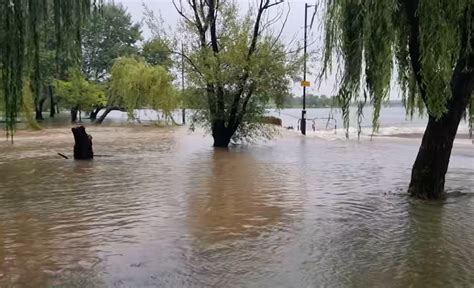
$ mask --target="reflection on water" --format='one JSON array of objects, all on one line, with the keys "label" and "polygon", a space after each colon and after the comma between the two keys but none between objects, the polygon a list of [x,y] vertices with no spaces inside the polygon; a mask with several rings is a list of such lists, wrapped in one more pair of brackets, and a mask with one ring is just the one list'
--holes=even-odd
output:
[{"label": "reflection on water", "polygon": [[211,149],[209,140],[196,133],[191,135],[184,129],[122,128],[91,128],[96,154],[105,155],[90,162],[76,162],[55,156],[57,152],[70,152],[72,137],[67,129],[46,130],[36,134],[19,136],[14,147],[6,143],[0,143],[0,286],[68,286],[91,287],[100,286],[137,287],[152,286],[278,287],[351,286],[428,287],[469,286],[474,284],[474,223],[474,199],[473,195],[474,155],[471,145],[454,149],[447,182],[451,195],[445,202],[427,203],[407,198],[404,192],[417,149],[417,140],[378,139],[374,142],[328,141],[286,135],[270,143],[233,148],[229,151]]},{"label": "reflection on water", "polygon": [[[277,225],[288,218],[285,214],[295,209],[295,205],[301,206],[301,203],[294,203],[299,199],[290,199],[299,195],[287,195],[286,191],[294,191],[301,187],[296,183],[284,179],[285,172],[283,167],[276,167],[270,163],[258,163],[252,155],[243,151],[232,153],[220,149],[199,157],[209,163],[190,163],[200,166],[205,165],[211,169],[204,172],[202,187],[194,193],[190,193],[188,213],[190,225],[197,238],[203,240],[205,244],[227,240],[233,240],[242,236],[255,237],[266,227]],[[194,172],[199,175],[203,170]],[[260,183],[267,183],[265,186]]]}]

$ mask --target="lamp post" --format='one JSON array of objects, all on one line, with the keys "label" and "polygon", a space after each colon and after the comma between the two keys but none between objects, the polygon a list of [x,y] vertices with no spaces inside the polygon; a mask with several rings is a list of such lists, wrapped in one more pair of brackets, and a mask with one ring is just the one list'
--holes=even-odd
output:
[{"label": "lamp post", "polygon": [[[181,84],[181,88],[183,95],[184,93],[184,85],[185,87],[184,80],[184,45],[182,42],[181,47]],[[182,113],[182,124],[185,125],[186,123],[186,116],[184,104],[183,102]]]},{"label": "lamp post", "polygon": [[307,12],[308,8],[315,6],[313,5],[309,5],[305,2],[304,33],[304,53],[303,58],[304,56],[303,77],[303,82],[302,80],[301,84],[303,87],[303,108],[301,116],[301,133],[306,136],[306,87],[310,87],[310,82],[306,80],[306,69],[307,47],[307,30],[308,26],[307,21]]}]

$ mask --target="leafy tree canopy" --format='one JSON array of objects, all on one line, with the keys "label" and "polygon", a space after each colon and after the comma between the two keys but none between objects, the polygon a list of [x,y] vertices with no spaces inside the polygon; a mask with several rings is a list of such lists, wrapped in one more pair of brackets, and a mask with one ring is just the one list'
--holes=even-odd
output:
[{"label": "leafy tree canopy", "polygon": [[[351,102],[358,101],[365,103],[368,97],[374,106],[373,123],[374,130],[378,128],[378,120],[382,102],[389,99],[390,81],[393,73],[398,72],[398,83],[402,91],[402,98],[408,113],[413,115],[414,111],[426,109],[429,115],[438,119],[447,112],[447,104],[452,95],[450,83],[458,59],[468,55],[472,49],[471,45],[473,5],[472,0],[423,0],[415,1],[393,0],[369,0],[359,1],[333,0],[324,2],[325,42],[324,65],[323,74],[331,69],[334,59],[340,59],[338,69],[342,74],[340,85],[339,96],[343,111],[346,127],[349,126],[348,110]],[[414,11],[411,15],[406,11]]]},{"label": "leafy tree canopy", "polygon": [[153,66],[140,59],[125,57],[116,60],[111,70],[111,79],[110,83],[111,93],[111,97],[109,100],[109,106],[116,106],[125,107],[128,111],[131,117],[135,109],[144,108],[149,108],[157,110],[162,110],[165,114],[169,114],[178,107],[179,101],[178,94],[172,85],[172,78],[167,70],[161,66]]},{"label": "leafy tree canopy", "polygon": [[93,107],[106,104],[106,99],[104,89],[100,84],[89,83],[78,69],[72,69],[69,74],[68,80],[57,80],[55,84],[58,97],[62,105],[69,108],[75,107],[79,110],[89,110]]},{"label": "leafy tree canopy", "polygon": [[158,38],[154,38],[147,41],[143,44],[141,55],[145,60],[149,64],[154,66],[159,65],[169,70],[173,65],[173,61],[171,57],[172,50],[170,41],[166,39]]},{"label": "leafy tree canopy", "polygon": [[382,102],[388,100],[392,74],[398,71],[398,84],[401,88],[403,101],[409,114],[413,114],[416,109],[427,109],[428,121],[416,160],[413,166],[408,192],[412,196],[424,199],[438,199],[444,197],[445,176],[447,171],[452,148],[459,124],[471,101],[474,87],[474,2],[470,0],[367,0],[359,1],[337,0],[326,0],[325,5],[325,48],[324,69],[329,68],[334,58],[342,58],[341,68],[342,78],[338,97],[342,105],[345,127],[349,126],[349,106],[352,101],[359,101],[358,114],[362,113],[362,107],[369,97],[374,106],[373,127],[376,131]]},{"label": "leafy tree canopy", "polygon": [[[215,2],[201,3],[199,7],[191,7],[196,13],[186,13],[185,7],[178,8],[178,12],[183,15],[185,26],[187,43],[191,44],[186,51],[188,84],[205,93],[195,95],[200,97],[200,101],[194,99],[193,106],[199,105],[200,108],[193,121],[211,128],[216,146],[227,146],[230,137],[251,139],[260,136],[269,137],[271,133],[264,131],[267,126],[260,123],[261,117],[265,112],[266,105],[271,101],[281,105],[284,98],[288,93],[291,82],[291,78],[300,68],[301,58],[290,54],[278,37],[269,30],[265,31],[264,27],[268,28],[270,24],[264,22],[263,17],[269,8],[279,4],[261,0],[256,9],[250,9],[248,14],[239,18],[237,6],[229,1],[221,1],[217,7]],[[202,15],[201,10],[208,14]],[[217,141],[221,136],[223,141]]]},{"label": "leafy tree canopy", "polygon": [[[7,136],[13,135],[16,119],[21,108],[25,84],[33,71],[40,71],[39,67],[40,35],[40,31],[47,23],[48,18],[53,18],[55,39],[54,48],[56,48],[56,59],[62,59],[64,63],[75,62],[80,58],[81,27],[87,17],[100,0],[65,0],[61,1],[51,0],[0,0],[0,68],[2,76],[3,98],[5,113]],[[36,77],[33,82],[36,92],[41,89]]]},{"label": "leafy tree canopy", "polygon": [[93,13],[91,17],[82,30],[83,34],[82,42],[83,70],[88,80],[103,81],[108,75],[115,59],[119,57],[138,54],[137,41],[142,40],[140,25],[132,22],[131,16],[122,5],[118,4],[109,3],[103,5],[102,9]]}]

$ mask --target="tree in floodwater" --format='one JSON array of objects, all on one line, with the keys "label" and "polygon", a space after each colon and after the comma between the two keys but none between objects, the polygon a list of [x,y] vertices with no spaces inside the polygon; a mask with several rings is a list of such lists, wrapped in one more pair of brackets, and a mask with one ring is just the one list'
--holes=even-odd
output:
[{"label": "tree in floodwater", "polygon": [[[261,118],[265,113],[265,107],[271,100],[281,104],[283,99],[287,94],[291,83],[291,78],[296,72],[301,62],[296,55],[290,55],[280,40],[281,33],[272,34],[271,25],[277,23],[279,19],[270,20],[268,10],[281,4],[281,1],[259,0],[256,7],[251,9],[243,18],[238,15],[238,7],[231,1],[187,1],[187,5],[174,3],[178,12],[183,18],[187,48],[185,53],[188,84],[203,92],[200,96],[200,101],[194,101],[200,107],[194,115],[194,122],[201,123],[211,130],[214,141],[214,147],[227,147],[231,139],[250,139],[258,137],[271,137],[270,128],[261,122]],[[276,10],[277,17],[283,15]]]},{"label": "tree in floodwater", "polygon": [[373,126],[377,131],[381,103],[389,98],[391,74],[398,71],[398,79],[407,113],[413,115],[414,111],[426,109],[429,119],[413,169],[408,192],[415,197],[425,199],[438,199],[444,196],[445,175],[447,171],[454,139],[461,119],[472,96],[474,84],[474,3],[470,0],[386,0],[382,1],[376,0],[353,1],[343,0],[327,1],[325,3],[325,35],[324,72],[329,69],[333,60],[341,55],[343,59],[342,78],[338,95],[342,108],[345,126],[348,127],[349,106],[352,101],[359,101],[364,104],[369,97],[374,107]]},{"label": "tree in floodwater", "polygon": [[139,59],[128,57],[124,57],[116,60],[111,70],[110,89],[110,93],[106,109],[96,123],[100,124],[111,110],[125,109],[128,113],[130,118],[135,118],[134,113],[136,109],[149,108],[162,111],[165,118],[171,118],[172,111],[178,107],[179,101],[178,94],[172,85],[172,78],[167,69],[160,66],[153,66]]},{"label": "tree in floodwater", "polygon": [[106,105],[106,99],[103,85],[98,84],[87,81],[80,71],[77,69],[71,69],[66,80],[56,80],[55,86],[57,95],[62,106],[69,108],[71,111],[71,122],[77,122],[77,114],[83,111],[89,111],[94,107]]},{"label": "tree in floodwater", "polygon": [[80,58],[81,28],[82,24],[98,0],[0,0],[0,71],[2,75],[3,99],[7,136],[13,136],[18,113],[21,109],[25,83],[29,83],[28,78],[32,78],[33,94],[41,93],[41,84],[39,80],[40,50],[40,30],[47,22],[48,17],[52,17],[55,31],[56,64],[75,62]]}]

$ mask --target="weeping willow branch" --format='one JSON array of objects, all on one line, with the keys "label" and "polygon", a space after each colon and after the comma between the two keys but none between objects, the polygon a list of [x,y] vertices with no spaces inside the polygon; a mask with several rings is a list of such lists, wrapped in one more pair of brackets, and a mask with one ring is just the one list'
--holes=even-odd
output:
[{"label": "weeping willow branch", "polygon": [[25,79],[32,78],[34,94],[39,93],[39,59],[40,39],[39,30],[45,23],[44,19],[53,14],[56,39],[56,55],[58,74],[62,71],[66,71],[68,66],[80,63],[81,24],[88,16],[91,9],[100,6],[100,1],[94,0],[0,0],[0,69],[2,74],[1,83],[3,88],[6,130],[7,137],[12,138],[15,130],[15,124],[21,107],[23,91],[25,87]]},{"label": "weeping willow branch", "polygon": [[5,35],[2,47],[2,76],[4,91],[5,113],[5,120],[7,131],[7,138],[13,136],[17,115],[21,104],[21,100],[23,84],[23,76],[25,60],[24,45],[25,47],[25,26],[23,14],[24,10],[23,1],[19,0],[10,1],[2,0],[0,11],[2,11],[2,30]]},{"label": "weeping willow branch", "polygon": [[[323,62],[321,77],[332,70],[332,64],[335,59],[343,59],[343,76],[338,82],[339,89],[338,98],[341,103],[345,128],[349,127],[349,107],[352,102],[365,103],[361,100],[364,89],[374,108],[372,123],[375,132],[379,126],[378,122],[382,102],[389,100],[390,82],[393,73],[398,70],[398,84],[402,91],[402,99],[408,114],[412,115],[416,109],[421,113],[426,109],[430,116],[439,119],[447,112],[449,100],[453,97],[450,85],[457,61],[472,51],[472,23],[474,6],[472,0],[432,0],[428,1],[418,0],[365,0],[361,1],[341,0],[325,0],[324,31],[325,36]],[[363,110],[358,106],[358,115]]]}]

